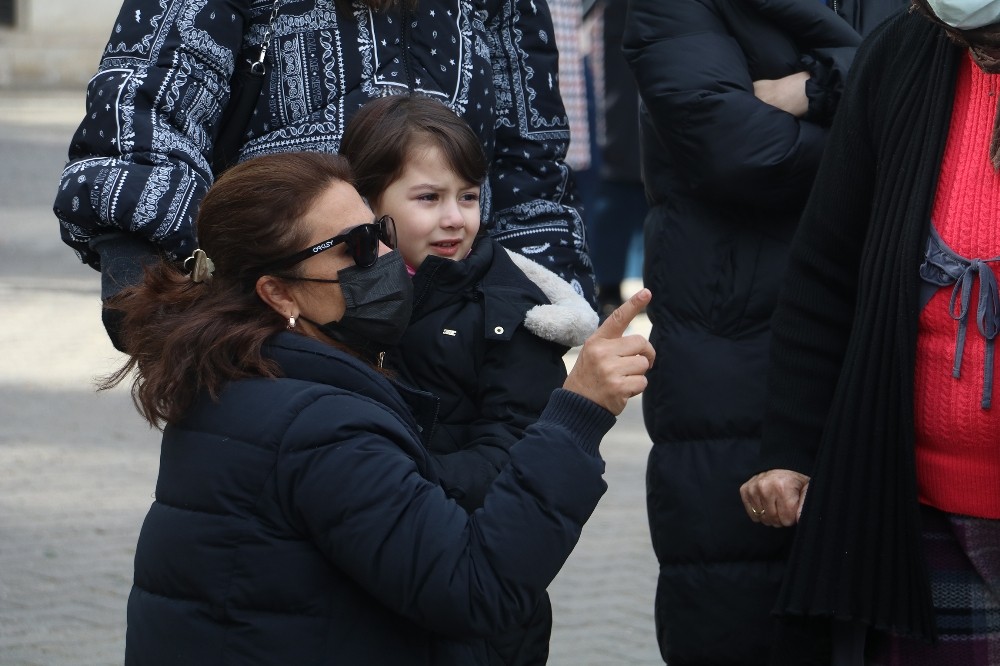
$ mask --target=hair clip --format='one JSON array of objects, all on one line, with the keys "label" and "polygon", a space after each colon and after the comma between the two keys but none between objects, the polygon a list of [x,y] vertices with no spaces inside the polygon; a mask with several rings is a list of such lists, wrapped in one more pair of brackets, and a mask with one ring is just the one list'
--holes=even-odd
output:
[{"label": "hair clip", "polygon": [[[213,262],[204,251],[200,249],[196,249],[191,256],[184,261],[184,268],[190,270],[190,277],[193,282],[199,283],[211,280],[215,267]],[[193,266],[189,267],[189,263],[193,261]]]}]

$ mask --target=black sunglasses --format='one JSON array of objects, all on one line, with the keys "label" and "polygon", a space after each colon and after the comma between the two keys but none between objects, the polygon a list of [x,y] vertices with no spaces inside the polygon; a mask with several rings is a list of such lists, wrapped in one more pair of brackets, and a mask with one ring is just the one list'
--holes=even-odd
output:
[{"label": "black sunglasses", "polygon": [[368,268],[375,264],[378,257],[379,241],[395,250],[395,226],[392,218],[386,215],[371,223],[358,225],[341,234],[316,244],[305,249],[261,267],[257,272],[263,274],[288,269],[317,254],[343,243],[347,244],[351,255],[356,265],[362,268]]}]

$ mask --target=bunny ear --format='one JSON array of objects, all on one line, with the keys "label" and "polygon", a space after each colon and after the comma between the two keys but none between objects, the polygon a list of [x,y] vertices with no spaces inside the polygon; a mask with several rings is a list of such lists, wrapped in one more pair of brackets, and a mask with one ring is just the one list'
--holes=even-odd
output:
[{"label": "bunny ear", "polygon": [[193,254],[184,261],[184,268],[191,270],[190,277],[193,282],[199,283],[211,280],[215,267],[213,262],[203,250],[197,249]]},{"label": "bunny ear", "polygon": [[579,346],[597,329],[599,322],[598,315],[582,295],[557,275],[532,260],[505,248],[513,262],[529,280],[539,287],[550,303],[536,306],[527,311],[524,322],[526,328],[536,336],[569,347]]}]

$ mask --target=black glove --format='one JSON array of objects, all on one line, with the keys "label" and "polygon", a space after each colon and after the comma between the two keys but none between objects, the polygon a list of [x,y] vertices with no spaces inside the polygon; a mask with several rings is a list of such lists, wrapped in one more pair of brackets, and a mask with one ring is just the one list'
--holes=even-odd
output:
[{"label": "black glove", "polygon": [[107,301],[127,287],[140,284],[145,266],[160,260],[160,255],[155,245],[146,240],[124,232],[111,232],[90,240],[90,247],[100,255],[101,275],[102,321],[113,346],[120,351],[125,351],[121,341],[121,326],[124,314],[121,310],[107,306]]}]

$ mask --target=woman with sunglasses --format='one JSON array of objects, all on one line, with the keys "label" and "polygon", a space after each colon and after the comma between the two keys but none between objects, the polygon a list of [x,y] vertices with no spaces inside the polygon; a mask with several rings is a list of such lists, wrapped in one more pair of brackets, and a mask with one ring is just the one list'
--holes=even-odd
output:
[{"label": "woman with sunglasses", "polygon": [[344,158],[320,153],[286,153],[249,160],[227,171],[206,195],[197,217],[200,246],[184,274],[167,261],[147,269],[143,282],[122,292],[112,303],[123,313],[123,340],[130,360],[104,384],[111,387],[136,370],[132,391],[138,409],[152,425],[164,428],[156,495],[139,535],[128,612],[125,664],[487,664],[486,638],[509,629],[537,601],[569,555],[605,487],[598,444],[630,397],[642,392],[654,352],[641,336],[620,337],[633,316],[650,300],[648,289],[637,293],[586,342],[562,389],[555,391],[541,417],[511,450],[509,468],[494,482],[484,508],[470,515],[444,493],[421,439],[429,396],[397,386],[377,365],[378,349],[395,343],[408,319],[410,282],[399,254],[382,243],[388,234],[352,186]]}]

